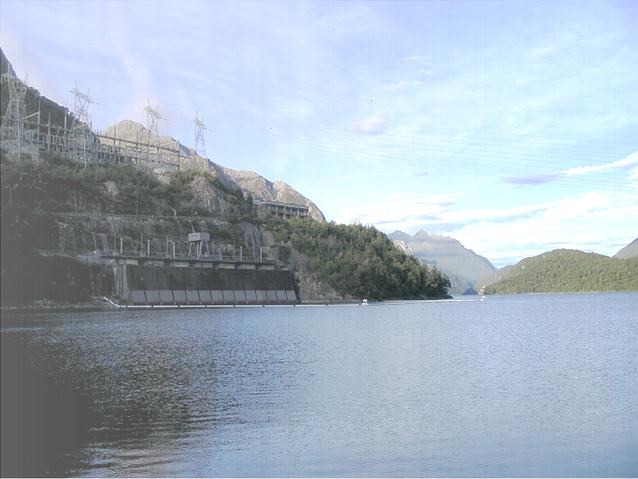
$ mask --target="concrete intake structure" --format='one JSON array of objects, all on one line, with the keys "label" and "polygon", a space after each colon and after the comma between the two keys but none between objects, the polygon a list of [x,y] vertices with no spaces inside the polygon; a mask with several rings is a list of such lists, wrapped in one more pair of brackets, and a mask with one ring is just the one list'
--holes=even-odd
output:
[{"label": "concrete intake structure", "polygon": [[120,264],[115,267],[115,292],[122,302],[128,305],[206,305],[293,304],[299,303],[294,274],[288,271],[274,270],[221,269],[201,268],[182,268],[178,267]]}]

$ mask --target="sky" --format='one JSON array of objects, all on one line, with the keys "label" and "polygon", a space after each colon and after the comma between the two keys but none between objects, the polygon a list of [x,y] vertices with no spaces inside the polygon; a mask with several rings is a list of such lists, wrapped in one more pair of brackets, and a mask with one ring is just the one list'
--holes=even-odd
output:
[{"label": "sky", "polygon": [[94,128],[103,129],[124,118],[144,122],[144,105],[149,101],[161,111],[160,133],[194,146],[193,116],[197,113],[207,122],[206,153],[211,160],[231,168],[255,171],[271,180],[285,181],[317,204],[329,221],[372,225],[387,233],[400,230],[413,234],[420,230],[454,237],[499,267],[556,248],[572,248],[612,255],[638,235],[638,1],[461,1],[359,2],[85,1],[77,2],[0,0],[0,44],[20,77],[57,102],[72,107],[71,89],[76,85],[95,99],[90,111]]}]

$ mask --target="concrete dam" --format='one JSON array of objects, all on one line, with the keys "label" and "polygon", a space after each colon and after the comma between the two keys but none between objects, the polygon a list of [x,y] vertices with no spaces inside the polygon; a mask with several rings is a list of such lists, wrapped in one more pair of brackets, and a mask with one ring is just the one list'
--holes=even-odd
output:
[{"label": "concrete dam", "polygon": [[294,275],[289,271],[266,269],[236,269],[205,267],[187,267],[122,264],[115,267],[115,290],[117,295],[124,304],[134,306],[177,305],[196,305],[203,306],[224,305],[228,306],[243,305],[275,305],[296,304],[298,300]]}]

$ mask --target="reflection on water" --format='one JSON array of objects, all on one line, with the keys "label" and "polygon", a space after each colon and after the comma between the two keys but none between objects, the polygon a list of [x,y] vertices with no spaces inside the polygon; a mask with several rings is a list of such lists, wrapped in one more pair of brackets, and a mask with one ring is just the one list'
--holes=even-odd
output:
[{"label": "reflection on water", "polygon": [[638,473],[638,327],[634,318],[638,294],[610,295],[554,295],[489,298],[487,302],[404,304],[365,307],[293,308],[65,314],[2,318],[2,475],[149,476],[311,476],[315,475],[546,476],[629,476]]}]

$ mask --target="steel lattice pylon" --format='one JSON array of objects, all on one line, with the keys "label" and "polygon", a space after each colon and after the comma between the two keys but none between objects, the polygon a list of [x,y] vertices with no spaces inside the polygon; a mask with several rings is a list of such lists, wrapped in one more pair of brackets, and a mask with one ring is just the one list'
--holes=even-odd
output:
[{"label": "steel lattice pylon", "polygon": [[94,103],[91,97],[87,94],[79,90],[76,86],[71,92],[74,97],[74,110],[69,143],[69,153],[72,159],[86,166],[93,158],[91,146],[90,123],[88,111],[90,104]]},{"label": "steel lattice pylon", "polygon": [[151,137],[155,136],[155,141],[159,141],[159,121],[163,119],[161,115],[157,106],[153,107],[147,99],[147,104],[144,109],[146,116],[146,126],[149,131],[149,138],[148,140],[151,144]]},{"label": "steel lattice pylon", "polygon": [[205,124],[196,112],[194,120],[195,134],[194,147],[195,153],[203,158],[207,157],[206,156],[205,141],[204,133],[207,128]]},{"label": "steel lattice pylon", "polygon": [[25,131],[26,105],[26,98],[27,84],[18,79],[14,74],[10,73],[2,74],[1,81],[7,85],[9,100],[2,121],[0,128],[0,146],[7,151],[15,154],[20,157]]}]

